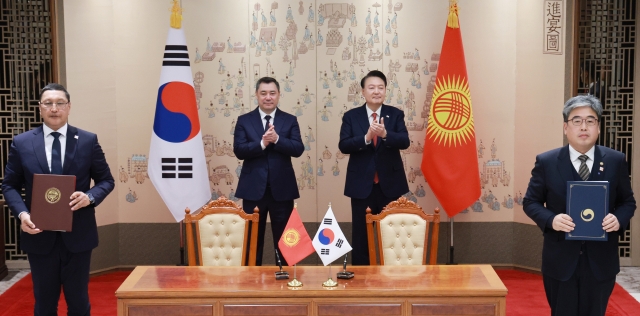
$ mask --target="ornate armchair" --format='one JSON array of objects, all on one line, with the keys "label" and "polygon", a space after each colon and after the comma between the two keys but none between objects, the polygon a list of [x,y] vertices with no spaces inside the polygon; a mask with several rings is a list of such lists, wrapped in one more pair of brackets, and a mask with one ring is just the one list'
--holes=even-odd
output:
[{"label": "ornate armchair", "polygon": [[[259,215],[257,206],[252,214],[246,214],[242,208],[232,201],[220,196],[217,200],[211,201],[200,209],[198,213],[192,215],[188,207],[185,211],[186,239],[187,240],[188,262],[189,266],[239,266],[243,265],[254,266],[256,262],[256,253]],[[195,225],[195,241],[193,229]]]},{"label": "ornate armchair", "polygon": [[[440,219],[439,208],[434,209],[434,214],[426,214],[421,207],[403,197],[388,204],[379,215],[373,215],[368,207],[366,217],[370,265],[379,265],[376,259],[377,255],[381,265],[423,265],[427,264],[434,265],[437,259],[438,238]],[[429,258],[427,262],[427,254],[429,254]]]}]

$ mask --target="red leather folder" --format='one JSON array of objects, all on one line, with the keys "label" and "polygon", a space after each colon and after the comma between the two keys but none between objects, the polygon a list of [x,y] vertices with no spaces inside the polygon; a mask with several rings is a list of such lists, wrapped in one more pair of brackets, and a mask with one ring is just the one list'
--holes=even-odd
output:
[{"label": "red leather folder", "polygon": [[31,213],[31,221],[35,224],[36,228],[43,230],[70,232],[72,230],[73,212],[70,205],[70,197],[75,190],[76,181],[76,177],[72,175],[34,174],[30,215]]}]

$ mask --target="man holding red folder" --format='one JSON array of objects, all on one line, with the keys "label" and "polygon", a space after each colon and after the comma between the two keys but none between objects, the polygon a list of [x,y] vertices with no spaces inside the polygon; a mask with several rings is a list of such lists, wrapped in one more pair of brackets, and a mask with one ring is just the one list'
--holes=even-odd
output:
[{"label": "man holding red folder", "polygon": [[[42,89],[39,102],[40,112],[44,122],[42,126],[14,137],[11,145],[2,188],[3,193],[9,207],[15,217],[21,219],[21,249],[27,253],[31,269],[35,301],[35,315],[57,315],[57,306],[62,288],[68,308],[68,315],[90,315],[90,307],[88,295],[88,287],[91,252],[98,244],[98,235],[94,209],[114,189],[114,180],[96,135],[67,124],[71,108],[70,95],[62,85],[52,83]],[[38,228],[38,224],[31,221],[30,213],[34,174],[51,174],[74,175],[76,179],[75,192],[69,197],[61,197],[68,200],[69,207],[73,212],[72,232],[43,231]],[[25,200],[19,194],[25,188]],[[92,179],[95,186],[90,187]]]}]

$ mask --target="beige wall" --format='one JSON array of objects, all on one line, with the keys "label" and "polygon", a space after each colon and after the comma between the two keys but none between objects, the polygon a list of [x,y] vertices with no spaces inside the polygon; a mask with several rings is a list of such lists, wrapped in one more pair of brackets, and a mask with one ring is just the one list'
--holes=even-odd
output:
[{"label": "beige wall", "polygon": [[[510,177],[509,185],[487,186],[501,203],[509,195],[524,194],[536,154],[562,145],[560,106],[564,100],[565,55],[542,55],[543,10],[541,1],[523,0],[497,0],[483,1],[459,0],[460,17],[476,125],[477,140],[485,146],[483,158],[478,159],[480,170],[491,157],[491,146],[495,139],[496,157]],[[115,177],[119,179],[121,166],[127,172],[129,159],[148,154],[163,49],[169,24],[169,1],[65,0],[64,5],[67,84],[73,98],[72,124],[97,133]],[[293,114],[306,85],[315,96],[298,118],[303,136],[311,126],[315,140],[301,158],[294,160],[294,168],[300,178],[308,156],[313,169],[313,190],[305,186],[298,201],[303,222],[314,222],[323,216],[330,201],[339,221],[350,221],[349,201],[343,194],[347,157],[338,161],[340,174],[333,177],[331,169],[336,160],[340,115],[343,104],[350,108],[354,106],[347,98],[349,84],[360,81],[360,70],[379,69],[389,73],[389,60],[399,61],[403,67],[396,75],[404,98],[406,89],[415,93],[416,115],[412,121],[422,123],[421,113],[431,75],[421,73],[426,59],[431,63],[431,54],[440,52],[446,19],[448,1],[403,1],[397,17],[398,24],[391,34],[384,32],[388,14],[388,0],[380,1],[379,43],[375,43],[372,50],[384,52],[386,41],[392,42],[394,30],[399,33],[399,44],[380,60],[369,61],[365,53],[365,66],[354,66],[357,80],[346,79],[341,89],[334,80],[329,90],[336,96],[328,121],[323,121],[320,114],[328,93],[320,79],[325,70],[331,76],[329,60],[336,62],[341,75],[350,70],[351,60],[341,60],[349,28],[357,38],[366,35],[365,17],[368,8],[372,9],[372,31],[376,1],[348,1],[355,5],[358,25],[351,28],[349,20],[340,31],[344,38],[334,55],[327,55],[328,19],[320,26],[307,20],[309,4],[313,3],[316,19],[319,5],[339,2],[321,1],[305,2],[303,16],[298,13],[298,0],[278,1],[276,28],[278,40],[286,27],[285,14],[289,3],[298,28],[297,45],[301,44],[304,27],[308,23],[315,42],[319,29],[325,42],[300,57],[294,70],[292,92],[284,92],[280,108]],[[199,111],[203,135],[212,135],[221,143],[234,141],[231,133],[232,121],[241,110],[230,111],[228,118],[215,96],[219,92],[227,73],[218,73],[220,57],[231,75],[249,72],[244,84],[242,101],[249,110],[255,107],[251,98],[254,64],[265,76],[268,61],[278,80],[282,81],[289,72],[289,63],[282,62],[283,52],[279,45],[270,57],[265,50],[258,57],[249,43],[255,1],[183,0],[184,22],[193,73],[204,73]],[[172,222],[172,218],[147,177],[139,184],[127,174],[128,178],[117,181],[116,189],[98,209],[98,225],[115,223]],[[483,222],[530,222],[516,203],[512,209],[501,206],[496,212],[483,202],[483,212],[470,211],[456,216],[456,221]],[[213,42],[241,42],[248,47],[244,53],[217,52],[215,60],[195,62],[196,47],[201,55],[206,49],[207,36]],[[228,196],[237,184],[235,169],[239,161],[234,157],[212,153],[210,169],[225,164],[236,179],[232,185],[211,186]],[[413,192],[419,184],[424,186],[427,195],[416,199],[427,211],[439,205],[421,175],[409,186]],[[421,88],[410,85],[412,73],[404,71],[408,62],[418,63]],[[421,157],[420,153],[407,153],[405,167],[419,169]],[[317,168],[326,144],[333,157],[324,161],[325,176],[317,176]],[[424,130],[409,132],[413,141],[423,143]],[[414,52],[417,47],[421,60],[403,59],[403,53]],[[259,1],[268,21],[272,1]],[[233,107],[233,91],[223,86],[223,92],[230,92],[229,106]],[[127,193],[138,196],[134,203],[127,202]],[[396,88],[392,105],[398,106]],[[411,109],[404,104],[400,106],[407,114]],[[211,111],[210,100],[218,110]],[[243,57],[247,69],[242,68]],[[237,77],[232,84],[237,88]]]},{"label": "beige wall", "polygon": [[[113,1],[65,1],[64,11],[65,19],[64,23],[65,39],[67,87],[71,94],[72,108],[69,120],[71,124],[90,131],[96,133],[111,169],[115,170],[120,150],[117,133],[120,129],[118,117],[117,88],[118,79],[115,65],[119,62],[117,55],[116,39],[120,35],[116,33],[113,6]],[[117,186],[112,194],[107,197],[98,209],[97,213],[97,219],[99,226],[119,222],[119,203],[117,196],[122,187]]]},{"label": "beige wall", "polygon": [[[516,84],[514,150],[515,156],[516,190],[521,190],[525,193],[534,163],[536,155],[563,145],[562,120],[562,108],[564,103],[565,75],[565,55],[542,54],[543,2],[539,1],[518,1],[517,12],[518,25],[516,43]],[[513,221],[534,224],[524,213],[519,206],[514,213]]]}]

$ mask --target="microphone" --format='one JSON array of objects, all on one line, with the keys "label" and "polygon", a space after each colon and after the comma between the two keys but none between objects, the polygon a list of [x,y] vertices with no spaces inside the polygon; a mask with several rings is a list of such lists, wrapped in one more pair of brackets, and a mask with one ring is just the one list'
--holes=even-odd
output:
[{"label": "microphone", "polygon": [[347,258],[348,254],[346,254],[343,263],[343,271],[337,273],[337,278],[340,279],[350,279],[354,277],[354,272],[346,271],[347,262]]},{"label": "microphone", "polygon": [[347,261],[347,254],[345,254],[345,258],[343,264],[343,271],[346,271]]},{"label": "microphone", "polygon": [[275,248],[275,252],[276,260],[280,269],[280,270],[275,272],[275,276],[276,280],[287,279],[289,279],[289,273],[285,271],[283,271],[282,266],[282,264],[277,248]]}]

